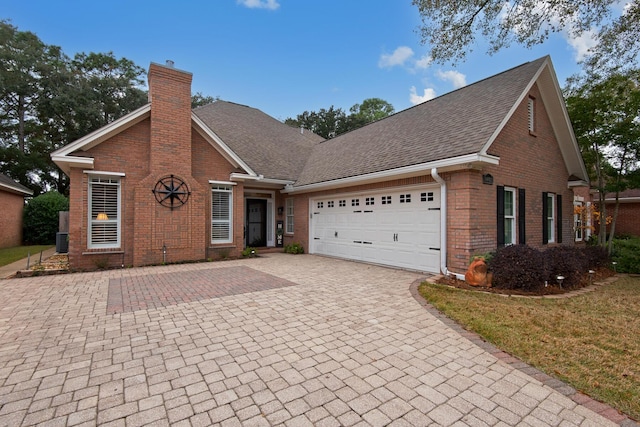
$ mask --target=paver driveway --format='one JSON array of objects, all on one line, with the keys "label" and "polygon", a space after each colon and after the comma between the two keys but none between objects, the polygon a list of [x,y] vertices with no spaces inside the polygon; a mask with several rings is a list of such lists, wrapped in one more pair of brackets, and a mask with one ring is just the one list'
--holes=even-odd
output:
[{"label": "paver driveway", "polygon": [[270,254],[256,259],[133,269],[0,281],[0,425],[13,426],[41,424],[53,426],[98,425],[129,426],[154,425],[290,426],[407,425],[523,425],[602,426],[617,425],[500,360],[436,318],[410,296],[409,285],[421,277],[415,273],[307,255]]}]

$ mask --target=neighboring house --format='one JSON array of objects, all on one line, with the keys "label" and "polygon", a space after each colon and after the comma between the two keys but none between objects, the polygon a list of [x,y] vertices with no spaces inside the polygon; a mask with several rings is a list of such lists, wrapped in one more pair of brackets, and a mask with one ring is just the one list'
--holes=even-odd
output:
[{"label": "neighboring house", "polygon": [[[640,237],[640,189],[630,189],[624,191],[619,194],[619,208],[615,226],[615,236],[633,236]],[[615,193],[610,193],[606,195],[605,202],[607,216],[613,216],[615,208]]]},{"label": "neighboring house", "polygon": [[505,245],[525,243],[538,248],[574,242],[573,217],[574,189],[588,194],[587,175],[572,129],[550,58],[544,57],[416,106],[327,141],[310,132],[289,127],[258,110],[246,106],[220,101],[191,110],[191,74],[166,65],[152,64],[149,69],[149,104],[53,153],[52,158],[70,177],[70,260],[74,268],[94,268],[98,265],[142,265],[239,255],[245,246],[274,247],[281,226],[285,243],[300,242],[307,252],[429,272],[465,272],[471,256]]},{"label": "neighboring house", "polygon": [[4,248],[18,246],[22,245],[23,216],[24,202],[25,197],[33,195],[32,191],[3,174],[0,174],[0,205],[2,208],[0,215],[0,248]]}]

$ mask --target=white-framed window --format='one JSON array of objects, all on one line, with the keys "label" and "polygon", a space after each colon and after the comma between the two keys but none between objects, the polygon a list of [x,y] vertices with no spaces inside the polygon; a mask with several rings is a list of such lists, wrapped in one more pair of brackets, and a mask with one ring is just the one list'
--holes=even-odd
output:
[{"label": "white-framed window", "polygon": [[93,249],[104,249],[119,248],[121,243],[121,181],[120,177],[99,176],[89,176],[88,201],[88,214],[89,218],[88,229],[88,248]]},{"label": "white-framed window", "polygon": [[528,129],[531,133],[535,132],[535,98],[529,96],[527,105],[528,109]]},{"label": "white-framed window", "polygon": [[233,240],[233,189],[232,185],[215,184],[212,185],[211,210],[211,243],[231,243]]},{"label": "white-framed window", "polygon": [[285,202],[286,215],[285,220],[285,232],[289,234],[294,234],[294,198],[288,198]]},{"label": "white-framed window", "polygon": [[546,193],[546,210],[545,215],[547,226],[546,225],[547,235],[547,242],[551,243],[555,242],[555,214],[556,210],[555,203],[555,194],[551,193]]},{"label": "white-framed window", "polygon": [[573,203],[574,207],[574,239],[576,242],[580,242],[584,240],[584,220],[583,220],[585,212],[584,211],[584,203],[582,198],[576,198]]},{"label": "white-framed window", "polygon": [[504,187],[504,245],[511,245],[516,244],[516,188]]}]

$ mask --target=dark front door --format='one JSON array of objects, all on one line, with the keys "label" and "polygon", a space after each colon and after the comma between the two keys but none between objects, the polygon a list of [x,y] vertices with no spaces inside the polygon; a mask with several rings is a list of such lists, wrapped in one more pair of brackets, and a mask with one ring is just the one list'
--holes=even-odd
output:
[{"label": "dark front door", "polygon": [[266,200],[252,199],[247,199],[246,206],[246,245],[252,247],[262,247],[266,246],[266,212],[267,202]]}]

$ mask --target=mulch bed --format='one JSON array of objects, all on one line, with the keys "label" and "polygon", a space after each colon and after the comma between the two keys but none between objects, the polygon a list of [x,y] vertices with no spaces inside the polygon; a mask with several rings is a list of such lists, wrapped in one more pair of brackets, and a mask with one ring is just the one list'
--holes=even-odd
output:
[{"label": "mulch bed", "polygon": [[[471,290],[506,295],[540,296],[541,295],[560,295],[586,287],[590,285],[589,278],[586,274],[579,286],[561,288],[554,284],[547,287],[542,286],[540,292],[531,292],[515,289],[506,289],[491,287],[472,286],[468,284],[463,280],[459,280],[452,276],[449,277],[445,276],[438,278],[435,283],[453,287],[466,290]],[[606,268],[602,268],[595,271],[592,281],[593,284],[616,274],[613,270]]]}]

